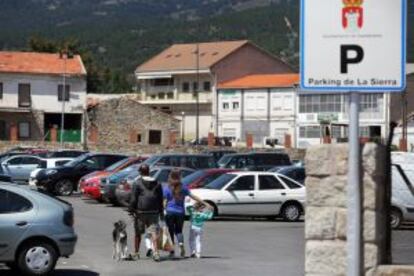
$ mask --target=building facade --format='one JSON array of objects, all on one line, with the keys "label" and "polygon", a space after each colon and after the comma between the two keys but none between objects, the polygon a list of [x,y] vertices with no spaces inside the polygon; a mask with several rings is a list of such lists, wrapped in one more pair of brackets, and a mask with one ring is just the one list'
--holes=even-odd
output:
[{"label": "building facade", "polygon": [[162,145],[167,146],[175,143],[179,139],[180,121],[169,115],[141,104],[132,97],[124,96],[98,101],[94,101],[89,104],[88,109],[87,131],[88,143],[113,144],[129,144],[152,145]]},{"label": "building facade", "polygon": [[217,128],[216,123],[217,112],[216,105],[217,88],[219,83],[242,77],[251,74],[263,74],[292,73],[293,69],[278,59],[248,41],[237,41],[215,42],[192,44],[179,44],[173,45],[138,67],[135,73],[140,87],[141,103],[148,105],[155,109],[171,114],[182,121],[183,132],[186,140],[194,139],[196,135],[197,105],[197,95],[199,106],[199,137],[206,137],[209,132],[215,132]]},{"label": "building facade", "polygon": [[[297,146],[300,148],[306,148],[310,146],[323,143],[338,142],[342,142],[347,141],[349,120],[348,111],[348,94],[335,94],[321,93],[321,94],[301,92],[298,97],[297,106],[297,119],[296,123],[297,129]],[[365,93],[360,95],[360,137],[364,139],[380,139],[385,140],[388,134],[389,118],[389,109],[390,95],[386,93]]]},{"label": "building facade", "polygon": [[266,146],[266,139],[276,140],[278,145],[283,146],[287,136],[291,137],[290,144],[294,145],[295,129],[295,118],[296,94],[299,75],[295,74],[266,74],[264,75],[250,75],[237,79],[219,84],[219,88],[217,92],[217,103],[216,132],[219,136],[233,138],[231,140],[244,142],[248,134],[252,135],[255,146]]},{"label": "building facade", "polygon": [[[65,115],[65,136],[70,137],[70,141],[78,142],[82,141],[83,115],[86,105],[86,71],[79,55],[72,58],[62,57],[58,54],[10,52],[0,52],[0,140],[47,140],[50,128],[56,127],[60,129],[63,104]],[[62,79],[65,74],[65,81]]]}]

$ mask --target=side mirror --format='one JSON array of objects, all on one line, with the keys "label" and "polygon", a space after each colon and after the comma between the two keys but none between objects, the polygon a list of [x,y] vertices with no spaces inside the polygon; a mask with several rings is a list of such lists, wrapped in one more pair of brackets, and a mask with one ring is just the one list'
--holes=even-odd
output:
[{"label": "side mirror", "polygon": [[232,185],[228,187],[227,190],[229,192],[233,192],[234,190],[234,189],[233,185]]}]

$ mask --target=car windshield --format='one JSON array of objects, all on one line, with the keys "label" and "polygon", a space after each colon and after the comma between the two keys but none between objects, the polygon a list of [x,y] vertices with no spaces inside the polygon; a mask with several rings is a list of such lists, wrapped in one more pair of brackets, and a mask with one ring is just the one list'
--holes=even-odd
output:
[{"label": "car windshield", "polygon": [[212,189],[219,190],[223,188],[226,185],[233,179],[238,175],[232,174],[223,174],[215,180],[210,183],[203,188],[208,189]]},{"label": "car windshield", "polygon": [[120,178],[124,178],[131,174],[133,171],[137,171],[138,170],[138,166],[134,165],[132,166],[130,166],[114,174],[109,177],[109,180],[115,180]]},{"label": "car windshield", "polygon": [[144,164],[146,164],[150,166],[154,165],[158,160],[159,158],[159,156],[153,156],[149,158],[144,161]]},{"label": "car windshield", "polygon": [[63,166],[68,167],[76,166],[78,164],[85,160],[88,156],[89,155],[82,155],[64,164]]},{"label": "car windshield", "polygon": [[182,179],[182,183],[184,186],[188,186],[189,185],[201,177],[205,175],[205,171],[201,170],[199,171],[197,171],[189,175]]},{"label": "car windshield", "polygon": [[233,156],[224,155],[226,156],[224,156],[218,160],[220,161],[216,162],[218,163],[219,167],[225,167],[228,162],[229,162],[232,157]]},{"label": "car windshield", "polygon": [[110,166],[105,169],[105,171],[109,172],[113,171],[119,167],[125,164],[129,161],[129,158],[124,158],[126,159],[121,159],[120,161],[116,162]]}]

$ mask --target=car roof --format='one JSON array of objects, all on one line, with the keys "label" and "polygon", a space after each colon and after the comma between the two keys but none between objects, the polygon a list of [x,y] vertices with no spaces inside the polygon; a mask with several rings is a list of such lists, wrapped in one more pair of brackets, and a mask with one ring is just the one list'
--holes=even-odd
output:
[{"label": "car roof", "polygon": [[8,160],[12,158],[23,157],[32,157],[37,159],[46,160],[45,158],[41,158],[41,157],[35,155],[23,154],[18,154],[20,155],[15,155],[7,157],[5,160]]},{"label": "car roof", "polygon": [[158,157],[169,156],[188,156],[205,157],[211,157],[211,155],[209,154],[194,154],[178,153],[166,153],[164,154],[156,154],[152,156],[156,156]]},{"label": "car roof", "polygon": [[234,172],[230,172],[227,174],[242,175],[280,175],[284,176],[282,174],[274,172],[262,171],[236,171]]},{"label": "car roof", "polygon": [[242,153],[226,154],[226,156],[243,156],[260,155],[288,155],[288,154],[282,151],[277,151],[273,152],[254,152]]},{"label": "car roof", "polygon": [[169,166],[156,166],[151,168],[151,171],[156,170],[164,169],[168,169],[172,170],[173,169],[184,170],[195,171],[194,169],[186,167]]}]

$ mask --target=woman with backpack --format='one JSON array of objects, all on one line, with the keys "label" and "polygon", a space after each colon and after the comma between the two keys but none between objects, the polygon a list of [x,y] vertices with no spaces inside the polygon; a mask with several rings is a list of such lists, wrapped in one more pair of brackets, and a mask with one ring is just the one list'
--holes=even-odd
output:
[{"label": "woman with backpack", "polygon": [[[203,201],[199,198],[193,195],[187,187],[183,187],[181,180],[181,175],[179,169],[175,169],[171,171],[169,178],[168,185],[164,186],[163,190],[165,211],[166,211],[165,221],[174,245],[174,237],[176,237],[180,250],[180,256],[185,257],[184,241],[183,234],[183,227],[185,216],[185,198],[188,196],[197,202],[206,206],[210,206],[209,204]],[[175,257],[175,252],[173,249],[170,253],[170,257]]]}]

